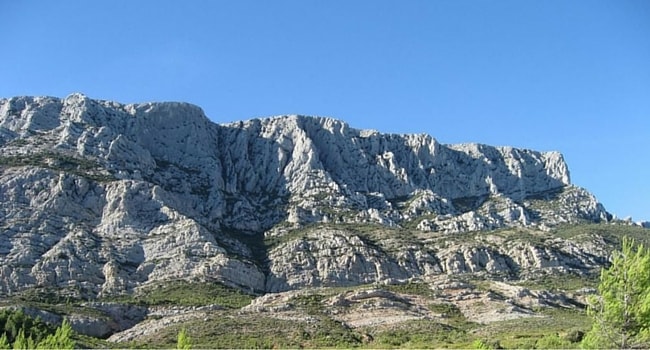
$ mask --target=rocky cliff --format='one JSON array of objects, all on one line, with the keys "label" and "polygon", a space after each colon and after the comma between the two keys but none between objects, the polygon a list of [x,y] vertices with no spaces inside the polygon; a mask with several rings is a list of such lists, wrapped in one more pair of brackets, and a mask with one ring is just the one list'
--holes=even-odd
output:
[{"label": "rocky cliff", "polygon": [[[252,291],[283,291],[307,286],[360,284],[387,280],[471,272],[519,274],[528,270],[551,267],[577,270],[599,266],[608,253],[590,241],[580,246],[561,240],[545,248],[523,243],[447,245],[457,234],[513,227],[546,231],[562,223],[605,222],[612,218],[590,193],[570,184],[568,169],[561,154],[476,144],[444,145],[427,135],[395,135],[355,129],[341,121],[327,118],[284,116],[219,125],[211,122],[198,107],[183,103],[151,103],[126,105],[73,94],[63,99],[47,97],[19,97],[0,100],[0,293],[9,294],[35,287],[54,287],[72,295],[90,298],[127,293],[152,282],[178,279],[215,280]],[[365,234],[364,227],[375,227],[374,236]]]}]

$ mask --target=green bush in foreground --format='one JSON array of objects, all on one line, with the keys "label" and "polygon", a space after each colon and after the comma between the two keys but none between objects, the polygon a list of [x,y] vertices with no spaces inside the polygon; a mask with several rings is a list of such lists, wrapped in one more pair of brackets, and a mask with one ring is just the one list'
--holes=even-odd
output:
[{"label": "green bush in foreground", "polygon": [[486,350],[497,349],[502,349],[502,348],[499,341],[498,340],[494,341],[485,341],[478,339],[473,342],[472,341],[471,347],[474,349]]},{"label": "green bush in foreground", "polygon": [[0,314],[0,324],[3,330],[0,339],[0,349],[73,349],[75,344],[72,338],[73,331],[68,321],[64,320],[63,324],[54,330],[53,327],[46,324],[39,319],[34,319],[26,315],[21,311],[3,310]]},{"label": "green bush in foreground", "polygon": [[66,320],[64,320],[61,326],[56,329],[55,333],[49,335],[42,341],[37,345],[37,348],[42,349],[74,349],[75,343],[72,339],[72,329],[70,323]]},{"label": "green bush in foreground", "polygon": [[191,349],[192,345],[191,343],[191,339],[187,334],[186,328],[182,328],[179,332],[177,338],[177,349],[187,350]]},{"label": "green bush in foreground", "polygon": [[570,348],[575,347],[570,341],[566,339],[561,337],[557,334],[549,334],[537,340],[535,344],[535,348],[540,349],[566,349]]},{"label": "green bush in foreground", "polygon": [[611,268],[602,270],[598,290],[598,295],[589,299],[588,313],[594,322],[592,328],[585,336],[582,342],[583,348],[648,348],[650,344],[650,250],[643,245],[635,243],[633,239],[623,238],[622,251],[613,253]]}]

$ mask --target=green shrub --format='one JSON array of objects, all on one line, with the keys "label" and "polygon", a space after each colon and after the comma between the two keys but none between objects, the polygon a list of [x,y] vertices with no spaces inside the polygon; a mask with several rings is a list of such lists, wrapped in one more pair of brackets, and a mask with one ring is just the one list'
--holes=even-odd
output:
[{"label": "green shrub", "polygon": [[477,339],[472,344],[472,348],[475,349],[481,349],[485,350],[492,349],[502,349],[502,345],[501,347],[499,340],[494,340],[490,341]]},{"label": "green shrub", "polygon": [[143,305],[167,305],[200,306],[214,304],[229,308],[240,308],[249,304],[254,296],[246,293],[236,288],[230,287],[218,282],[203,282],[197,283],[180,280],[163,282],[153,285],[147,286],[132,295],[119,296],[107,298],[104,300]]},{"label": "green shrub", "polygon": [[557,334],[549,334],[544,336],[536,341],[535,346],[538,349],[565,349],[571,347],[572,343],[569,341],[561,337]]},{"label": "green shrub", "polygon": [[14,349],[32,349],[36,348],[45,349],[74,349],[75,343],[72,338],[73,334],[72,328],[67,320],[59,327],[55,328],[43,322],[38,318],[34,319],[21,311],[5,310],[0,311],[0,324],[2,331],[0,338],[0,349],[7,349],[11,347]]},{"label": "green shrub", "polygon": [[576,329],[572,329],[564,335],[564,339],[572,343],[577,343],[581,342],[584,337],[585,333],[584,331]]},{"label": "green shrub", "polygon": [[185,328],[182,328],[179,332],[177,338],[177,349],[188,350],[192,348],[191,338],[189,337]]}]

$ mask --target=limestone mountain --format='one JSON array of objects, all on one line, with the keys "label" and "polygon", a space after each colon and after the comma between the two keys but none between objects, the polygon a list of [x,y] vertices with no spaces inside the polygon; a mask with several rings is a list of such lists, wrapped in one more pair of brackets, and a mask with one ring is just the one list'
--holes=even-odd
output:
[{"label": "limestone mountain", "polygon": [[[232,286],[261,293],[292,290],[300,287],[350,285],[459,273],[518,274],[549,267],[577,271],[601,266],[607,254],[602,246],[589,241],[581,245],[560,239],[544,247],[516,240],[509,243],[456,240],[460,233],[512,228],[546,231],[564,223],[607,222],[612,217],[589,192],[570,184],[569,170],[560,153],[473,144],[444,145],[427,135],[395,135],[355,129],[336,119],[292,115],[222,124],[211,123],[199,107],[184,103],[149,103],[125,105],[74,94],[63,99],[48,97],[18,97],[0,100],[0,292],[6,295],[30,289],[52,287],[74,297],[94,298],[123,294],[156,282],[182,279],[219,281]],[[368,227],[390,234],[372,236],[363,232]]]}]

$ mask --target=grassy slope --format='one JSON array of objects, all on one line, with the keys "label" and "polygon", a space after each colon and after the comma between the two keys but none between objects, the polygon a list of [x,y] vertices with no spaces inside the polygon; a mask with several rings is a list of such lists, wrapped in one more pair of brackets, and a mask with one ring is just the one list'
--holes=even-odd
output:
[{"label": "grassy slope", "polygon": [[[390,327],[351,329],[335,320],[323,310],[321,302],[325,296],[341,292],[335,288],[322,290],[316,295],[300,297],[293,301],[294,307],[308,317],[308,321],[273,318],[270,314],[241,313],[237,309],[250,303],[254,296],[217,283],[195,283],[176,281],[170,283],[153,285],[141,289],[133,295],[113,298],[107,301],[152,306],[197,306],[209,304],[221,305],[225,309],[212,312],[208,317],[171,325],[159,333],[129,344],[111,344],[101,340],[79,336],[79,343],[87,347],[174,347],[178,330],[187,328],[196,348],[314,347],[411,348],[447,348],[470,347],[480,340],[485,344],[500,345],[509,348],[547,347],[553,344],[576,348],[575,335],[589,328],[590,322],[585,313],[579,310],[543,309],[541,317],[497,322],[486,325],[470,323],[454,310],[446,310],[451,316],[442,322],[430,320],[412,320]],[[535,234],[530,237],[542,243],[553,236],[578,241],[599,235],[615,249],[623,236],[633,237],[639,242],[650,244],[647,230],[636,227],[620,225],[587,224],[564,226],[548,233]],[[559,275],[542,277],[519,283],[529,288],[568,291],[597,286],[597,278],[590,276]],[[44,298],[39,294],[24,293],[23,297],[11,300],[11,304],[25,304],[59,313],[84,313],[80,301],[66,301]],[[411,284],[381,287],[396,293],[417,295],[432,299],[430,308],[435,311],[446,306],[439,303],[433,293],[425,285]],[[400,230],[366,227],[355,232],[373,241],[379,241],[383,238],[405,239]],[[472,233],[465,237],[487,234],[496,234],[514,239],[524,239],[516,229],[490,233]],[[418,233],[412,233],[408,239],[414,239]],[[89,309],[88,313],[97,312]]]}]

